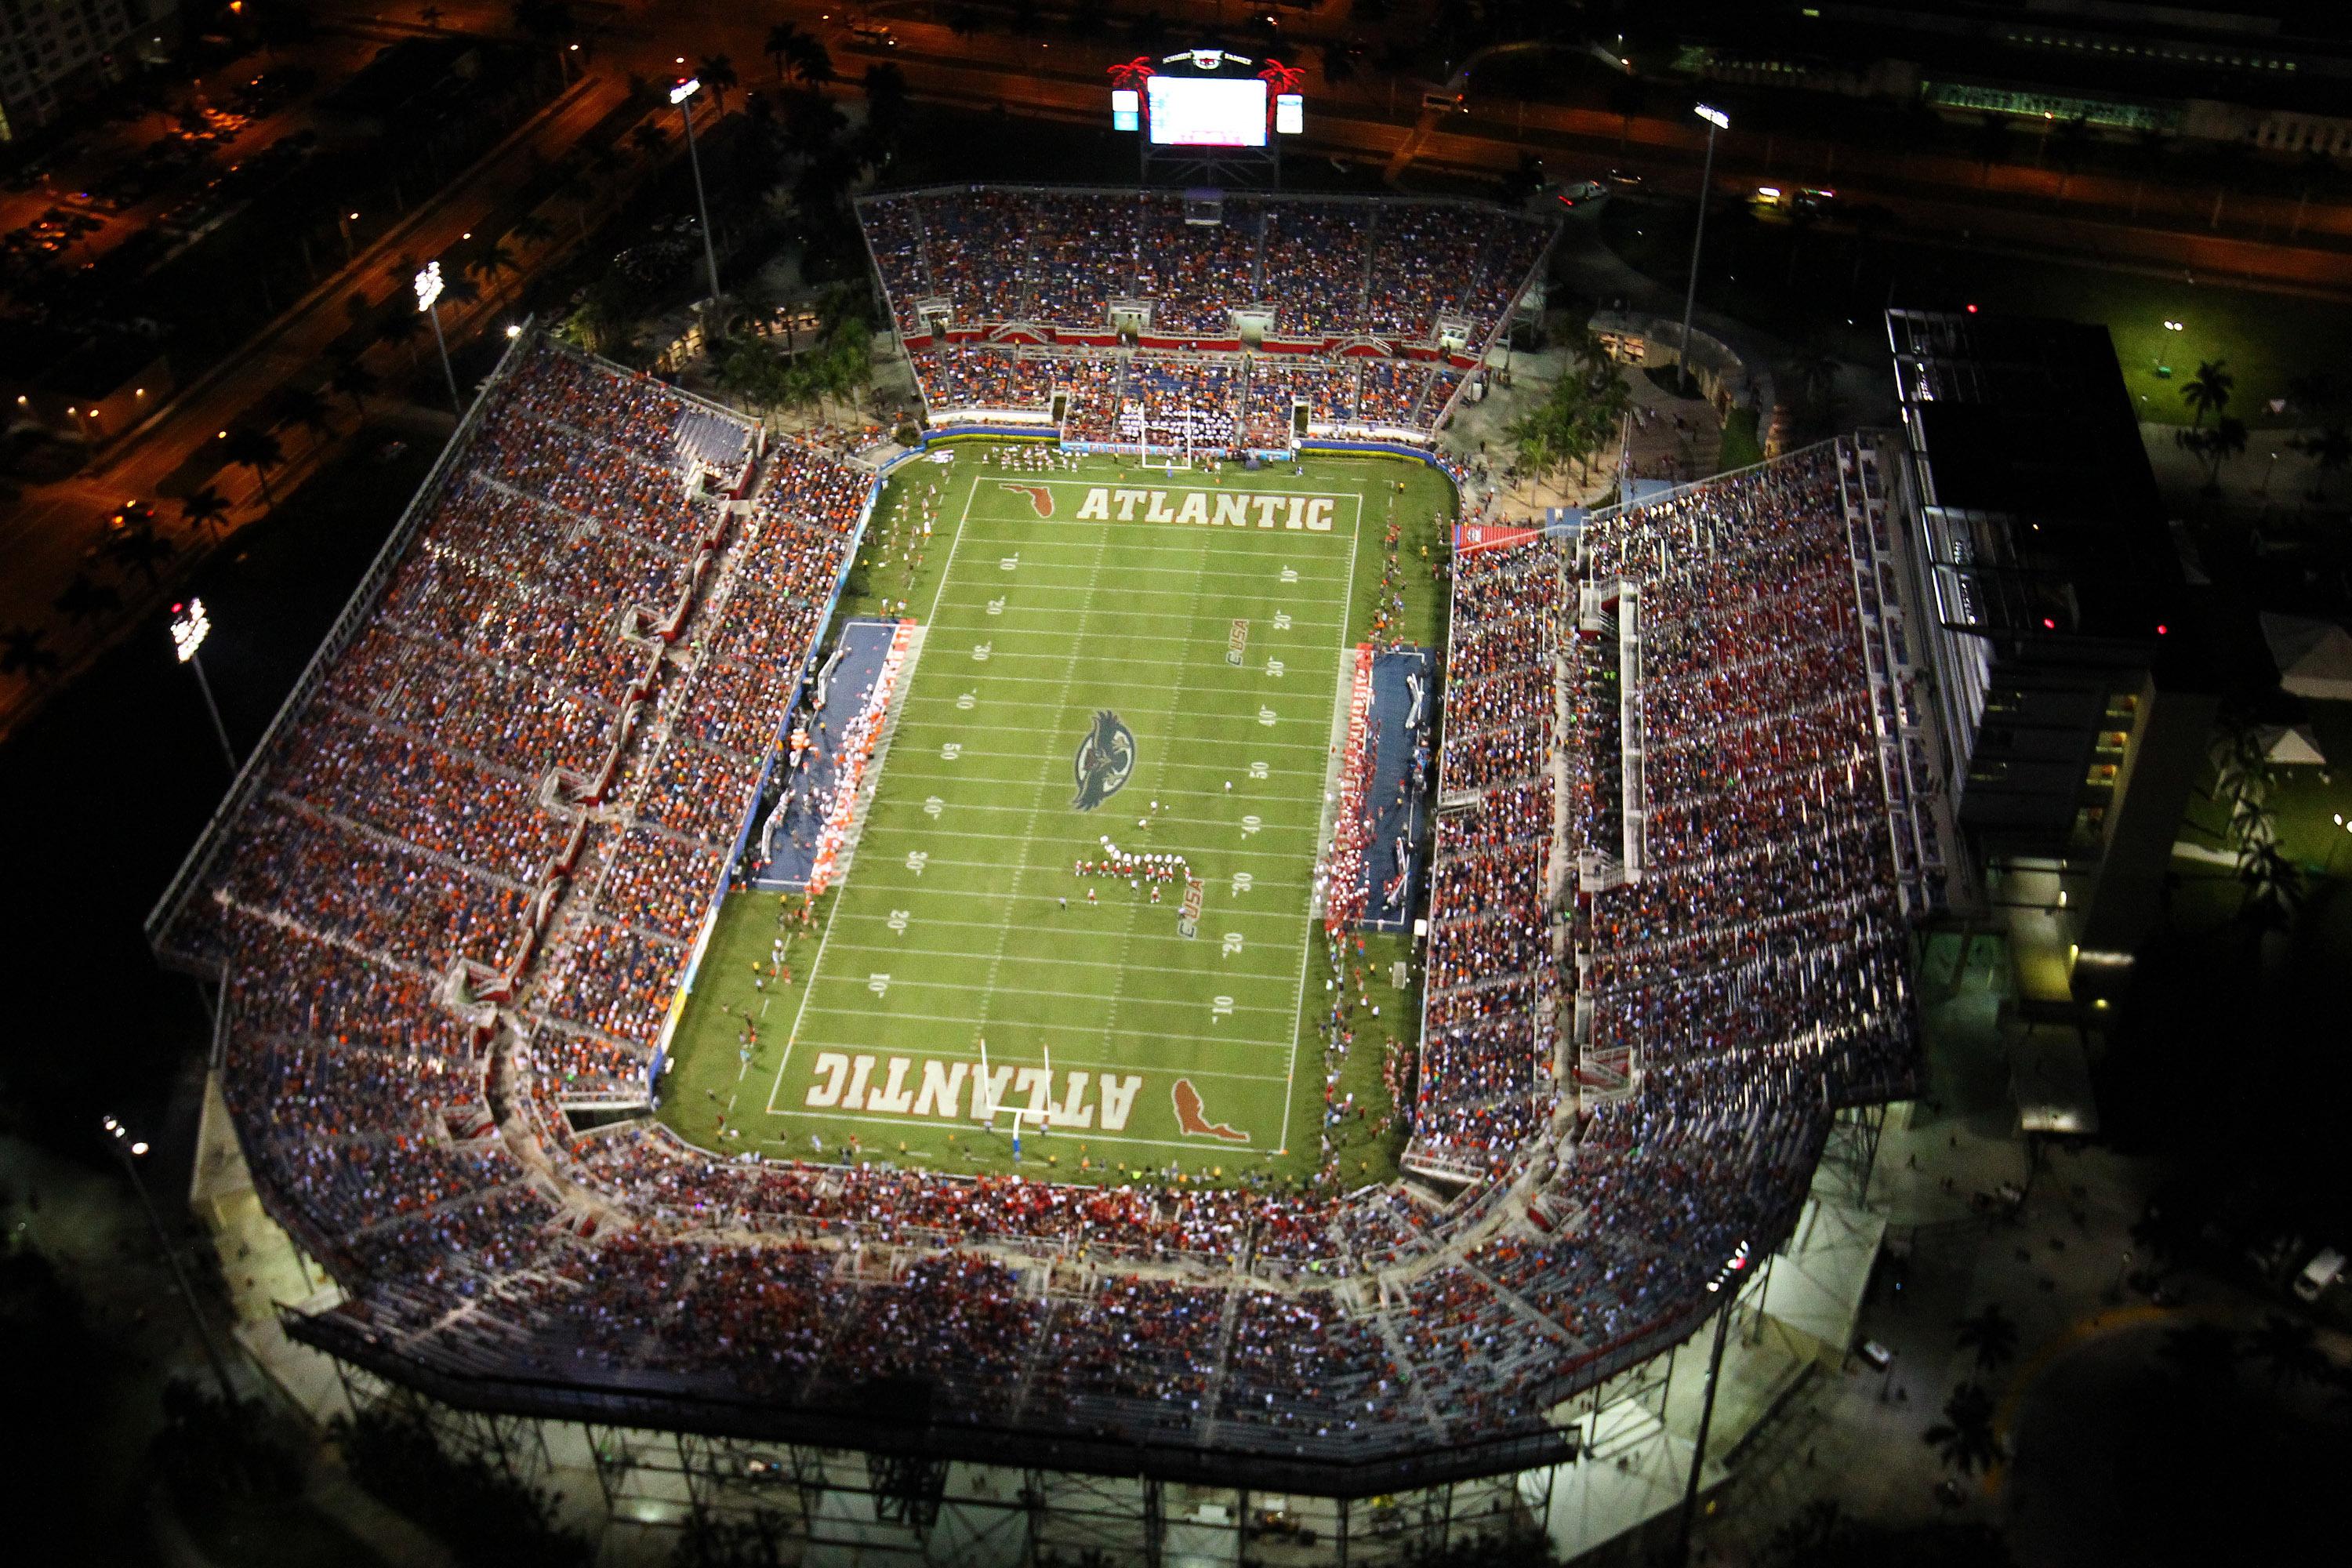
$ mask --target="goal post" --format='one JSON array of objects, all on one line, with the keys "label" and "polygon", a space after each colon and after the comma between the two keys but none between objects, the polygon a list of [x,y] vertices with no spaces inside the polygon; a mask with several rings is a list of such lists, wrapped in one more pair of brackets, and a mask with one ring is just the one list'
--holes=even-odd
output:
[{"label": "goal post", "polygon": [[994,1100],[988,1089],[992,1079],[985,1038],[977,1040],[980,1061],[979,1081],[971,1100],[971,1119],[990,1131],[1009,1135],[1013,1159],[1020,1160],[1024,1136],[1045,1136],[1053,1111],[1050,1105],[1052,1077],[1050,1046],[1041,1046],[1046,1105],[1014,1104],[1010,1099],[1001,1102]]}]

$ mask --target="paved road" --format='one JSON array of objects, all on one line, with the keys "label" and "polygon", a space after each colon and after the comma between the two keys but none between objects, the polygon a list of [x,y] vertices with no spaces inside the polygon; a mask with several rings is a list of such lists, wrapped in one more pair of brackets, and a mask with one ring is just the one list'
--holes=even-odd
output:
[{"label": "paved road", "polygon": [[[45,626],[67,674],[121,633],[125,621],[73,627],[54,615],[53,601],[98,552],[110,515],[128,500],[155,500],[159,484],[272,391],[306,374],[313,381],[327,349],[351,328],[345,302],[355,290],[373,304],[409,287],[400,258],[445,252],[511,198],[543,162],[552,162],[623,100],[626,84],[617,71],[588,76],[564,100],[502,143],[460,180],[292,308],[248,348],[176,396],[146,429],[129,437],[89,469],[62,481],[33,487],[0,520],[0,626]],[[260,484],[248,469],[229,467],[212,482],[234,505],[232,523],[251,520],[261,503]],[[0,676],[0,737],[44,694],[22,675]],[[499,310],[494,294],[469,308],[451,302],[443,309],[444,326],[457,342],[489,324]],[[285,491],[320,448],[313,437],[289,430],[279,435],[291,463],[271,476],[271,490]],[[129,625],[152,616],[164,591],[141,592],[138,579],[116,582],[130,605]],[[183,546],[204,543],[181,531],[173,503],[158,503],[158,525]],[[562,247],[568,227],[549,247]]]}]

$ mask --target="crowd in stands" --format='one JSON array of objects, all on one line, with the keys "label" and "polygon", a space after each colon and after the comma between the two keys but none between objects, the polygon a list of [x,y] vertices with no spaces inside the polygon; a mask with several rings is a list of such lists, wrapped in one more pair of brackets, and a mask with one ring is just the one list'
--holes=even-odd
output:
[{"label": "crowd in stands", "polygon": [[[719,886],[871,488],[866,476],[808,448],[772,453],[758,502],[739,516],[703,499],[730,447],[720,415],[538,344],[497,385],[365,621],[297,702],[163,941],[169,952],[223,975],[223,1089],[271,1207],[337,1272],[362,1319],[423,1344],[501,1324],[523,1358],[568,1377],[827,1403],[877,1386],[930,1385],[939,1416],[1287,1453],[1308,1442],[1373,1453],[1528,1432],[1597,1358],[1696,1319],[1706,1262],[1787,1224],[1826,1131],[1825,1105],[1902,1090],[1914,1071],[1906,937],[1894,900],[1853,593],[1830,458],[1810,453],[1588,524],[1575,555],[1541,535],[1456,558],[1423,1040],[1410,1062],[1408,1164],[1443,1183],[1307,1191],[1120,1177],[1099,1185],[899,1168],[838,1150],[811,1162],[694,1150],[646,1121],[575,1133],[562,1107],[637,1093],[693,936]],[[1570,871],[1620,847],[1622,815],[1594,806],[1621,695],[1641,712],[1647,752],[1644,875],[1579,887]],[[1577,581],[1639,583],[1641,663],[1630,695],[1587,678],[1617,647],[1570,624]],[[920,214],[915,256],[966,286],[1017,209],[970,207],[947,246]],[[1564,1099],[1559,1068],[1595,1047],[1633,1058],[1621,1092]],[[1119,218],[1113,202],[1066,223],[1054,245],[1082,248]],[[1231,379],[1174,372],[1186,396],[1242,398]],[[514,1153],[512,1115],[537,1125],[545,1170]],[[1373,236],[1364,267],[1407,272]],[[1510,1195],[1524,1172],[1548,1218]],[[585,645],[612,645],[614,684]]]},{"label": "crowd in stands", "polygon": [[[1446,412],[1462,378],[1459,371],[1426,357],[1338,359],[1344,342],[1365,353],[1380,342],[1477,354],[1502,323],[1544,252],[1548,228],[1495,208],[1437,201],[1347,202],[1265,195],[1227,196],[1218,223],[1189,223],[1176,196],[973,187],[867,198],[859,205],[872,252],[933,416],[983,411],[1047,414],[1055,391],[1086,388],[1152,406],[1155,417],[1187,407],[1229,439],[1272,448],[1289,444],[1291,399],[1306,397],[1319,435],[1372,427],[1427,434]],[[1006,324],[1100,340],[1113,329],[1150,333],[1150,346],[1023,348],[969,341],[940,342],[920,304],[943,298],[950,304],[950,329],[961,339]],[[1069,435],[1086,440],[1134,439],[1100,404],[1068,410]],[[1310,352],[1242,354],[1242,311],[1254,330]]]}]

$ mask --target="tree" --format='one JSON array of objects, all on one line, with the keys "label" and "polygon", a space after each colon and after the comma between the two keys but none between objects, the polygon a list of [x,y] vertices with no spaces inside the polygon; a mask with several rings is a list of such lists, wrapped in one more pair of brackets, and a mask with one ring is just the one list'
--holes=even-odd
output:
[{"label": "tree", "polygon": [[774,63],[779,87],[784,83],[787,61],[793,56],[798,47],[798,41],[803,36],[799,28],[789,22],[780,22],[772,26],[766,36],[762,52]]},{"label": "tree", "polygon": [[782,400],[783,364],[780,355],[764,339],[748,336],[734,342],[718,366],[717,382],[722,391],[757,410],[773,406]]},{"label": "tree", "polygon": [[2239,1352],[2235,1337],[2216,1323],[2200,1320],[2167,1331],[2158,1353],[2183,1383],[2205,1390],[2225,1378],[2234,1367]]},{"label": "tree", "polygon": [[2297,415],[2306,417],[2321,416],[2334,410],[2342,391],[2335,377],[2323,368],[2300,372],[2286,382],[2289,405]]},{"label": "tree", "polygon": [[2057,195],[2061,200],[2064,197],[2068,184],[2089,153],[2094,139],[2086,116],[2076,116],[2063,122],[2052,136],[2052,151],[2061,174]]},{"label": "tree", "polygon": [[947,24],[951,33],[958,37],[970,37],[984,30],[986,20],[984,14],[975,5],[967,4],[955,5],[950,12]]},{"label": "tree", "polygon": [[2007,121],[1997,113],[1989,112],[1984,115],[1973,137],[1973,146],[1981,166],[1980,184],[1989,187],[1990,168],[1995,164],[2009,163],[2014,157],[2014,137]]},{"label": "tree", "polygon": [[2135,221],[2138,217],[2145,185],[2150,178],[2159,174],[2171,155],[2173,143],[2170,134],[2162,129],[2152,127],[2140,132],[2133,141],[2127,160],[2134,178],[2130,213]]},{"label": "tree", "polygon": [[2223,416],[2211,428],[2176,432],[2176,438],[2179,445],[2200,457],[2207,463],[2209,471],[2205,489],[2207,494],[2218,494],[2221,487],[2219,476],[2222,466],[2231,458],[2242,454],[2247,447],[2249,433],[2243,422],[2231,416]]},{"label": "tree", "polygon": [[865,71],[860,83],[866,102],[866,133],[880,163],[895,151],[906,124],[908,104],[908,84],[901,69],[894,64],[886,62],[870,65]]},{"label": "tree", "polygon": [[2313,459],[2315,476],[2309,494],[2313,500],[2324,500],[2329,478],[2352,464],[2352,433],[2340,422],[2294,437],[2288,443],[2289,447]]},{"label": "tree", "polygon": [[1523,205],[1541,193],[1543,186],[1542,163],[1532,154],[1522,153],[1513,170],[1504,176],[1498,195],[1504,205],[1515,207]]},{"label": "tree", "polygon": [[352,401],[356,417],[365,419],[364,397],[378,389],[380,383],[374,374],[356,354],[339,361],[331,375],[328,385],[336,394],[347,396]]},{"label": "tree", "polygon": [[520,273],[520,268],[513,251],[502,242],[491,242],[466,258],[463,268],[467,272],[479,277],[490,284],[498,294],[499,310],[502,314],[509,310],[501,277],[508,273]]},{"label": "tree", "polygon": [[266,510],[274,512],[274,497],[268,482],[268,470],[282,464],[284,458],[283,450],[275,437],[257,427],[247,426],[233,429],[222,443],[221,453],[226,461],[251,468],[264,495]]},{"label": "tree", "polygon": [[40,628],[17,626],[0,633],[0,674],[26,676],[37,680],[46,679],[61,667],[58,654],[45,647],[47,633]]},{"label": "tree", "polygon": [[2248,1358],[2264,1365],[2273,1388],[2290,1387],[2326,1381],[2334,1373],[2333,1364],[2317,1344],[2314,1327],[2308,1322],[2275,1313],[2267,1315],[2262,1326],[2246,1336],[2245,1348]]},{"label": "tree", "polygon": [[137,571],[152,584],[160,578],[160,565],[173,553],[173,546],[156,530],[152,521],[142,517],[139,521],[109,533],[104,547],[108,556],[124,568]]},{"label": "tree", "polygon": [[542,245],[553,238],[555,231],[547,220],[535,212],[530,212],[518,218],[509,231],[508,238],[527,245]]},{"label": "tree", "polygon": [[835,79],[835,72],[829,51],[822,40],[810,34],[802,33],[797,36],[786,56],[787,76],[802,86],[814,89]]},{"label": "tree", "polygon": [[1647,108],[1648,89],[1640,78],[1630,71],[1610,77],[1607,93],[1607,106],[1610,111],[1618,115],[1621,121],[1620,151],[1623,152],[1629,143],[1631,120],[1643,112]]},{"label": "tree", "polygon": [[413,374],[421,368],[419,354],[419,341],[426,330],[421,312],[404,308],[396,303],[377,327],[376,335],[381,342],[405,346],[408,350]]},{"label": "tree", "polygon": [[332,432],[327,402],[316,392],[305,387],[289,385],[280,388],[272,397],[272,408],[278,425],[299,424],[311,432],[315,439]]},{"label": "tree", "polygon": [[211,486],[206,484],[181,500],[182,521],[192,530],[207,530],[219,528],[226,523],[230,509],[228,500]]},{"label": "tree", "polygon": [[522,32],[557,50],[559,68],[564,46],[577,30],[566,0],[515,0],[512,10],[516,23]]},{"label": "tree", "polygon": [[1978,1372],[1990,1373],[2014,1358],[2019,1342],[2019,1328],[2015,1321],[2005,1315],[1998,1302],[1990,1302],[1975,1315],[1958,1321],[1957,1341],[1960,1349],[1973,1352]]},{"label": "tree", "polygon": [[2227,409],[2235,384],[2234,375],[2226,369],[2226,359],[2200,362],[2192,378],[2181,387],[2181,396],[2194,415],[2193,423],[2200,426],[2207,414],[2220,415]]},{"label": "tree", "polygon": [[702,84],[711,91],[716,112],[721,116],[725,111],[725,95],[727,90],[738,85],[740,79],[730,56],[721,53],[702,58],[698,66],[697,76]]},{"label": "tree", "polygon": [[112,585],[98,582],[86,572],[78,572],[68,586],[53,602],[53,607],[76,625],[83,624],[121,608],[121,595]]},{"label": "tree", "polygon": [[1923,1441],[1936,1448],[1944,1462],[1965,1475],[1990,1468],[2002,1458],[2000,1441],[1993,1428],[1994,1403],[1990,1393],[1979,1383],[1964,1383],[1956,1389],[1944,1406],[1944,1420],[1927,1428],[1922,1435]]},{"label": "tree", "polygon": [[661,127],[649,121],[635,125],[629,133],[629,142],[645,161],[649,163],[656,162],[667,146],[667,133]]}]

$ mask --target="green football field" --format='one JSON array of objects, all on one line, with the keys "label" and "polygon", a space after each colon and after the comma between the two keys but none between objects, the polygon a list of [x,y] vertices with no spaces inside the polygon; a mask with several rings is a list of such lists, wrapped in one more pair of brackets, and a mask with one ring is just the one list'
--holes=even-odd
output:
[{"label": "green football field", "polygon": [[[866,609],[905,605],[923,629],[873,801],[846,874],[803,921],[799,896],[730,895],[673,1043],[662,1115],[692,1141],[729,1152],[815,1159],[857,1156],[952,1170],[1006,1169],[1019,1125],[1023,1168],[1079,1181],[1173,1166],[1210,1180],[1311,1172],[1318,1152],[1325,1059],[1313,1025],[1330,1002],[1312,891],[1357,642],[1368,639],[1389,522],[1406,530],[1406,635],[1431,637],[1438,594],[1420,556],[1448,495],[1440,477],[1398,461],[1332,460],[1257,473],[1147,470],[1103,458],[1072,470],[1010,471],[965,447],[948,464],[908,464],[878,505],[857,580]],[[1078,874],[1076,863],[1107,859],[1106,838],[1126,853],[1176,858],[1201,887],[1194,935],[1181,930],[1186,881]],[[1383,1023],[1410,1035],[1411,995],[1386,984],[1387,944],[1366,956],[1382,970]],[[789,976],[763,973],[778,931],[787,934]],[[927,497],[935,522],[928,542],[917,531]]]}]

